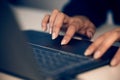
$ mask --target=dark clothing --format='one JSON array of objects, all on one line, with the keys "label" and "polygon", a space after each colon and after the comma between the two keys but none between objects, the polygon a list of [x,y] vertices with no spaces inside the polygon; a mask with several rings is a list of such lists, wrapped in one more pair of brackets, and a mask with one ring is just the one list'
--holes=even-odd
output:
[{"label": "dark clothing", "polygon": [[87,16],[97,27],[104,23],[106,21],[106,17],[107,13],[109,10],[112,11],[113,15],[114,23],[116,24],[120,24],[120,0],[70,0],[70,2],[64,6],[63,11],[64,13],[70,16],[81,15]]}]

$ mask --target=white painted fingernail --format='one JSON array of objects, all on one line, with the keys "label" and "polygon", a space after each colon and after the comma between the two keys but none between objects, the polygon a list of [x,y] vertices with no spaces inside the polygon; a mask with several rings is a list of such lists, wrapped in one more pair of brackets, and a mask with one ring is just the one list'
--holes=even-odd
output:
[{"label": "white painted fingernail", "polygon": [[50,28],[49,34],[52,34],[52,28]]},{"label": "white painted fingernail", "polygon": [[101,54],[100,50],[99,52],[98,50],[96,53],[95,51],[94,58],[96,59],[100,58]]},{"label": "white painted fingernail", "polygon": [[53,40],[57,37],[55,33],[52,33],[52,38]]},{"label": "white painted fingernail", "polygon": [[86,50],[84,54],[86,56],[90,55],[90,50]]},{"label": "white painted fingernail", "polygon": [[66,40],[64,38],[61,43],[61,45],[65,45],[66,44]]}]

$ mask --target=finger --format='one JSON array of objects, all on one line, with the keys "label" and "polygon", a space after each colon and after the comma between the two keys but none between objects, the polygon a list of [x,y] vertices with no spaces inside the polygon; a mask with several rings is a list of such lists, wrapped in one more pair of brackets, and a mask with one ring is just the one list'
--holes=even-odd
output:
[{"label": "finger", "polygon": [[85,32],[86,32],[84,28],[84,30],[82,29],[83,30],[79,31],[80,34],[84,34],[85,36]]},{"label": "finger", "polygon": [[95,26],[92,22],[88,21],[88,23],[87,21],[85,25],[87,26],[86,31],[86,35],[90,38],[92,38],[94,34],[96,29],[95,30]]},{"label": "finger", "polygon": [[89,38],[92,38],[94,36],[95,32],[95,28],[91,27],[89,27],[88,29],[87,27],[86,34]]},{"label": "finger", "polygon": [[69,21],[70,20],[71,20],[69,16],[65,14],[64,13],[65,18],[64,19],[64,23],[68,23]]},{"label": "finger", "polygon": [[56,19],[57,14],[58,16],[59,11],[56,9],[54,10],[53,11],[50,18],[50,23],[49,21],[50,27],[49,25],[50,29],[49,27],[50,31],[49,29],[50,35],[52,32],[52,28],[54,23]]},{"label": "finger", "polygon": [[61,40],[61,45],[64,45],[68,43],[71,39],[75,33],[76,32],[76,28],[75,25],[70,25],[68,28],[66,33],[62,41]]},{"label": "finger", "polygon": [[90,38],[92,38],[94,36],[95,30],[96,29],[89,28],[85,27],[87,28],[83,28],[78,32],[81,34],[83,34],[89,37]]},{"label": "finger", "polygon": [[95,26],[91,23],[92,22],[86,21],[83,26],[82,25],[78,32],[81,34],[83,34],[89,37],[90,38],[92,38],[95,32]]},{"label": "finger", "polygon": [[79,30],[77,32],[80,34],[86,35],[85,32],[86,32],[86,28],[81,26]]},{"label": "finger", "polygon": [[87,49],[84,54],[87,56],[93,54],[95,51],[100,45],[104,40],[104,38],[108,35],[106,34],[108,33],[104,34],[98,37]]},{"label": "finger", "polygon": [[52,39],[58,38],[57,37],[63,24],[65,16],[64,14],[60,12],[60,14],[59,12],[54,23],[53,30],[51,31],[53,31],[52,35]]},{"label": "finger", "polygon": [[116,53],[116,54],[113,58],[110,64],[112,65],[110,66],[115,66],[119,64],[120,62],[120,47],[117,52]]},{"label": "finger", "polygon": [[112,35],[108,34],[111,35],[104,38],[106,39],[100,44],[98,49],[95,51],[94,58],[97,59],[101,57],[112,45],[118,38],[118,34],[114,33]]},{"label": "finger", "polygon": [[42,23],[41,27],[42,25],[42,30],[45,31],[47,30],[47,25],[49,21],[50,15],[46,15],[43,19],[41,25]]}]

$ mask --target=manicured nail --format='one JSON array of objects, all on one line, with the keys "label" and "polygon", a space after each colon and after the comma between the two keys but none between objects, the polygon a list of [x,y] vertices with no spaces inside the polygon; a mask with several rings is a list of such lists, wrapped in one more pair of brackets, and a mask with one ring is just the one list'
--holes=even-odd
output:
[{"label": "manicured nail", "polygon": [[93,34],[90,32],[87,33],[87,34],[89,38],[92,38]]},{"label": "manicured nail", "polygon": [[55,33],[52,33],[52,38],[53,40],[57,37]]},{"label": "manicured nail", "polygon": [[45,24],[43,24],[42,31],[45,31],[45,26],[44,28]]},{"label": "manicured nail", "polygon": [[66,40],[64,38],[61,43],[61,45],[65,45],[66,44]]},{"label": "manicured nail", "polygon": [[86,56],[90,55],[90,50],[86,50],[84,54]]},{"label": "manicured nail", "polygon": [[110,64],[112,65],[110,66],[114,66],[118,64],[117,63],[116,59],[113,59]]},{"label": "manicured nail", "polygon": [[90,32],[89,37],[92,38],[93,34],[91,33]]},{"label": "manicured nail", "polygon": [[50,29],[49,34],[52,34],[52,28],[50,26],[50,28],[49,31]]},{"label": "manicured nail", "polygon": [[102,52],[99,51],[95,52],[94,57],[96,59],[98,59],[100,57],[101,53]]}]

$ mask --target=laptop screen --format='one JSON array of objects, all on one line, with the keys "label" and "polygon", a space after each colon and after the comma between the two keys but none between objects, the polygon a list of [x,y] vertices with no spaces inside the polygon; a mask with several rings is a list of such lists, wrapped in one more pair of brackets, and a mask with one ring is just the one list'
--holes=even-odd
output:
[{"label": "laptop screen", "polygon": [[0,3],[0,71],[5,72],[9,74],[12,74],[19,77],[26,78],[36,79],[40,79],[42,77],[37,77],[41,75],[42,75],[39,71],[36,65],[37,65],[35,60],[34,60],[31,47],[26,44],[27,41],[25,37],[20,30],[16,20],[14,16],[14,14],[11,9],[8,2],[5,0],[1,0]]}]

